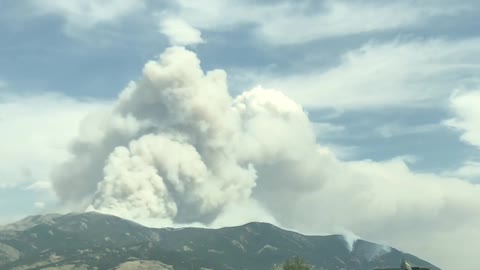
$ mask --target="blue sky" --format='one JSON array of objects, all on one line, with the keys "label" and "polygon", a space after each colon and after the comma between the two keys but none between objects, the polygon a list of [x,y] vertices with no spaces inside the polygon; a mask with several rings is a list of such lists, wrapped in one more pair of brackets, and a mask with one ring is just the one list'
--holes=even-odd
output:
[{"label": "blue sky", "polygon": [[[315,132],[318,145],[325,147],[341,162],[354,166],[371,162],[379,166],[400,160],[408,169],[409,175],[448,178],[468,183],[471,191],[478,190],[480,181],[480,22],[478,18],[480,4],[476,1],[430,0],[420,1],[308,1],[270,1],[204,0],[198,1],[108,0],[25,1],[3,0],[0,9],[0,139],[0,161],[0,222],[8,222],[25,215],[53,211],[69,211],[69,207],[57,198],[50,184],[53,170],[72,155],[69,147],[82,131],[82,121],[92,112],[108,110],[129,82],[141,78],[145,63],[156,58],[172,45],[185,46],[196,54],[203,70],[222,69],[228,74],[229,94],[234,97],[258,85],[282,92],[304,108]],[[417,251],[420,247],[396,239],[390,241]],[[440,259],[440,253],[426,252],[427,258]],[[466,264],[462,269],[473,269],[478,265]],[[472,220],[469,225],[476,225],[479,220]],[[462,259],[471,259],[467,253]]]}]

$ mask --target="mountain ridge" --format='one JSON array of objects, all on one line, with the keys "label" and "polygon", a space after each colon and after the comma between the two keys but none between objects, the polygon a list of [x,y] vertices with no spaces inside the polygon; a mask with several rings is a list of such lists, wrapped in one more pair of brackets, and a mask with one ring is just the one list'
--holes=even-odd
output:
[{"label": "mountain ridge", "polygon": [[260,222],[250,222],[242,225],[219,228],[219,229],[189,227],[181,228],[151,228],[119,217],[91,212],[62,215],[55,214],[28,217],[19,221],[0,228],[0,269],[30,270],[45,269],[49,267],[62,267],[69,265],[77,269],[115,269],[123,264],[143,261],[143,266],[156,262],[179,269],[271,269],[273,265],[298,254],[319,269],[338,269],[367,270],[379,267],[396,267],[404,257],[414,264],[431,267],[432,270],[440,269],[433,265],[412,255],[390,247],[359,239],[350,248],[343,235],[305,235],[298,232],[287,230],[268,223]]}]

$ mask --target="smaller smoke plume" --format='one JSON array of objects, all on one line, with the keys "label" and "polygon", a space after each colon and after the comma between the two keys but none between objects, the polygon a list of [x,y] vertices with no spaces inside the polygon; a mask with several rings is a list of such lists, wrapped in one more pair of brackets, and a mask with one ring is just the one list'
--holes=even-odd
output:
[{"label": "smaller smoke plume", "polygon": [[360,237],[356,235],[352,232],[347,231],[343,233],[342,236],[347,245],[347,249],[348,248],[350,252],[352,252],[354,247],[355,242],[360,239]]}]

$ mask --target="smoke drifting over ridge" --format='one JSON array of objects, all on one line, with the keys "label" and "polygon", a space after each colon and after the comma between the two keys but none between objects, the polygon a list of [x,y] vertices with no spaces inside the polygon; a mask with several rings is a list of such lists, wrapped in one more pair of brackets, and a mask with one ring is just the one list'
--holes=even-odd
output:
[{"label": "smoke drifting over ridge", "polygon": [[[411,172],[401,159],[379,162],[367,161],[343,162],[337,159],[333,153],[317,144],[311,123],[302,107],[278,91],[257,87],[234,98],[229,95],[224,71],[216,70],[203,73],[196,55],[182,47],[173,47],[166,50],[157,61],[148,62],[144,68],[142,77],[124,90],[115,104],[109,111],[93,114],[84,120],[77,140],[71,150],[72,158],[55,171],[53,177],[54,187],[60,199],[82,208],[117,215],[138,221],[150,220],[162,225],[197,223],[208,225],[233,225],[255,219],[267,219],[284,226],[308,232],[330,233],[348,229],[363,237],[374,240],[382,240],[448,266],[456,261],[446,262],[445,255],[455,256],[460,259],[472,257],[480,242],[480,233],[477,229],[480,225],[480,187],[461,180]],[[478,239],[469,245],[464,243],[465,239]],[[425,248],[432,245],[439,246],[435,250]]]}]

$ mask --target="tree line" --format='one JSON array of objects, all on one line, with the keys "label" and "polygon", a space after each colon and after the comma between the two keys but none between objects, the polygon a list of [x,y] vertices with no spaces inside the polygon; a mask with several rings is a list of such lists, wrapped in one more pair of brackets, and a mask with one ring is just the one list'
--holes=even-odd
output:
[{"label": "tree line", "polygon": [[288,259],[283,263],[279,265],[275,265],[272,270],[313,270],[313,267],[305,262],[303,258],[297,256],[292,259]]}]

